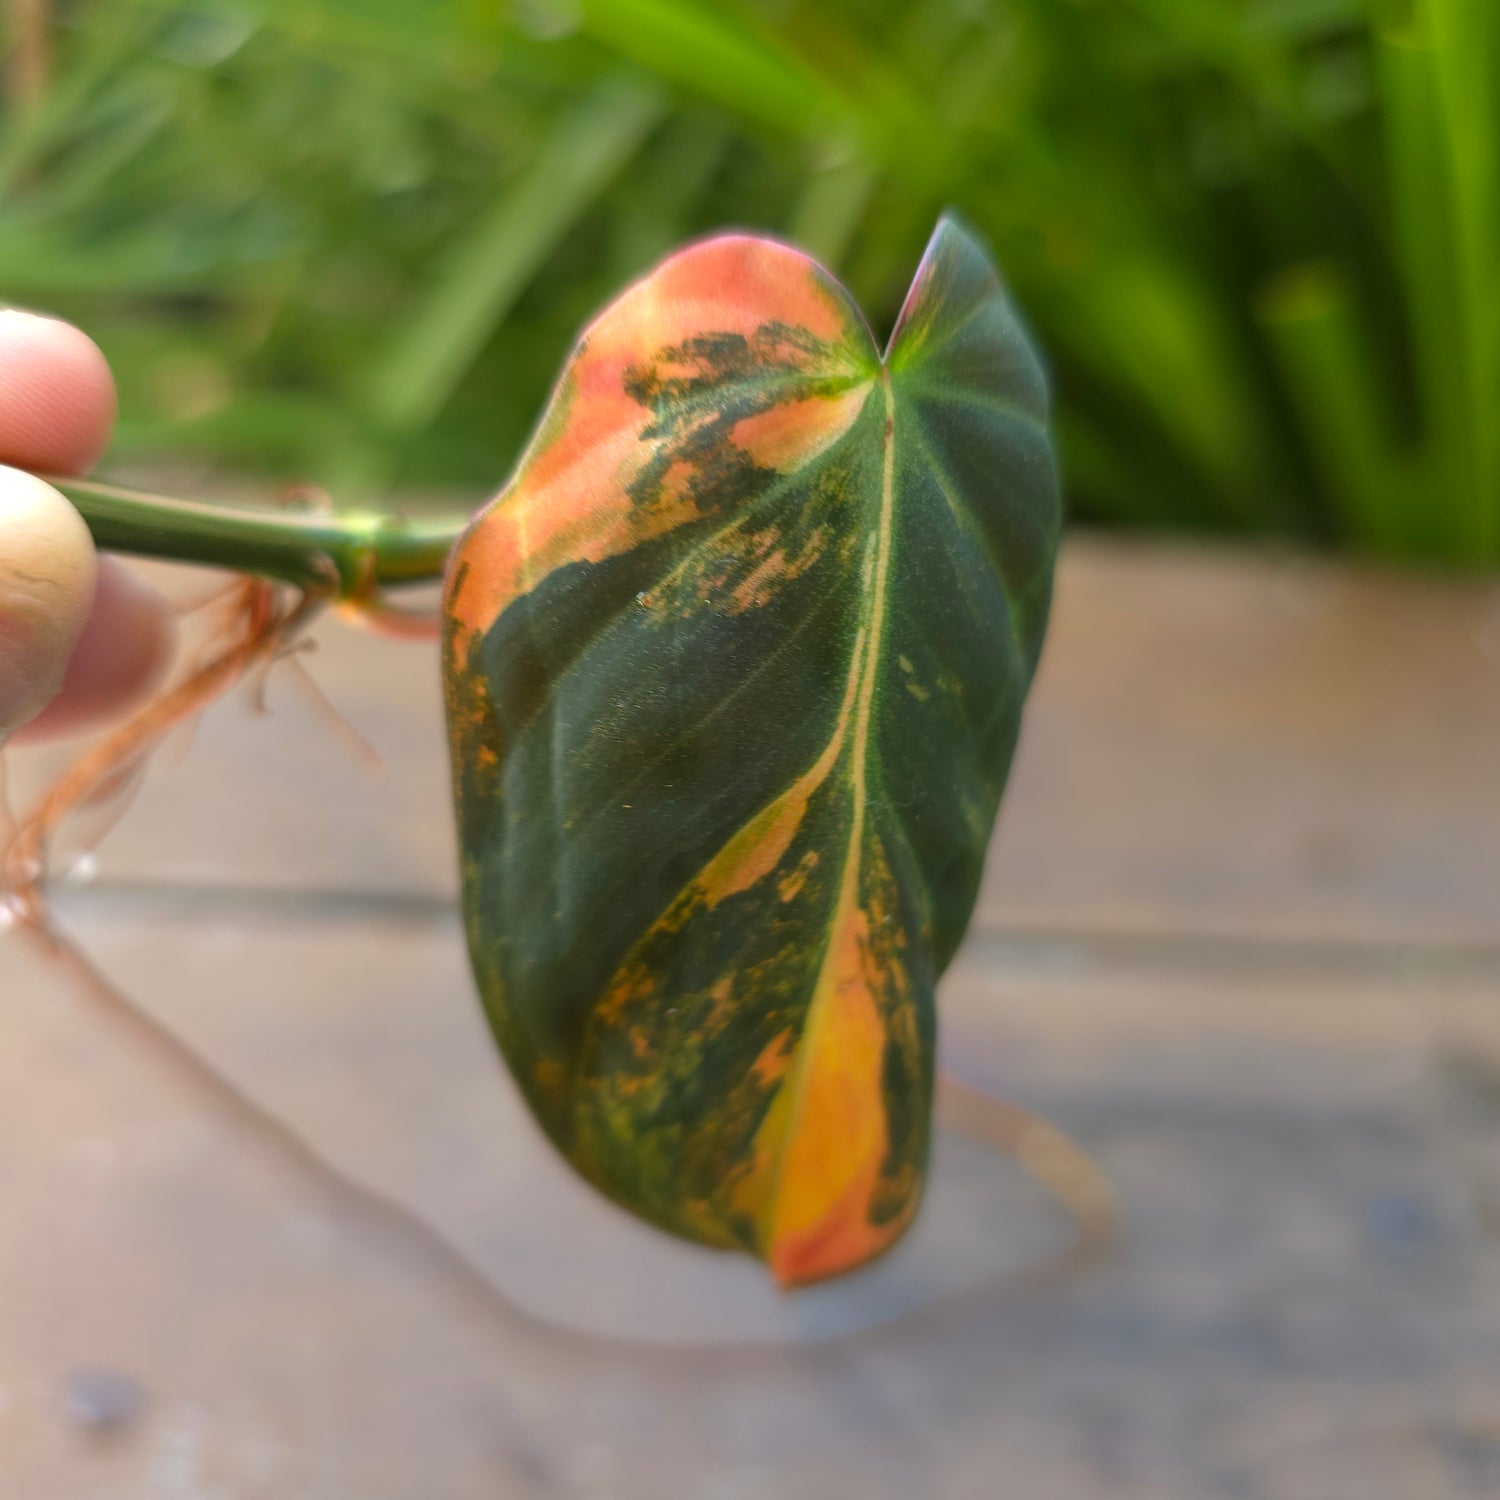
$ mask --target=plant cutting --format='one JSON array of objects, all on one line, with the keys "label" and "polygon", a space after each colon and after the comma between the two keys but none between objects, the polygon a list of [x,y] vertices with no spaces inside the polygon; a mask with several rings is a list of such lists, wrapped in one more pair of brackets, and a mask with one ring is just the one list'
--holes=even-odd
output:
[{"label": "plant cutting", "polygon": [[760,1256],[785,1286],[849,1272],[895,1244],[918,1210],[928,1158],[935,1068],[935,987],[965,931],[1045,627],[1060,517],[1043,370],[990,262],[967,229],[947,218],[938,225],[883,354],[850,295],[808,256],[764,237],[728,234],[688,246],[623,293],[583,332],[513,478],[476,517],[449,522],[210,506],[61,480],[102,548],[229,568],[241,574],[221,647],[64,777],[12,839],[5,875],[17,913],[42,929],[48,842],[65,818],[230,685],[294,647],[318,611],[333,605],[400,627],[390,596],[405,585],[443,579],[442,656],[467,936],[475,979],[498,1044],[539,1123],[574,1166],[609,1197],[672,1234]]}]

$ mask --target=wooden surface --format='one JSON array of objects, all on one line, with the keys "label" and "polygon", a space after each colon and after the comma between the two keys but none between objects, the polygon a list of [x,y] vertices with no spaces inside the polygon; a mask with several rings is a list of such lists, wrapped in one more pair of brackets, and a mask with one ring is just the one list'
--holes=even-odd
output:
[{"label": "wooden surface", "polygon": [[[132,812],[101,849],[97,879],[58,892],[64,925],[150,1015],[270,1114],[229,1110],[186,1055],[88,994],[13,934],[0,952],[0,1500],[394,1500],[557,1495],[585,1500],[886,1500],[1431,1500],[1500,1494],[1500,593],[1233,554],[1077,543],[1066,558],[1052,636],[972,936],[942,989],[944,1055],[958,1072],[1058,1121],[1106,1165],[1125,1204],[1129,1233],[1111,1262],[1070,1283],[1002,1279],[1061,1245],[1067,1226],[1015,1169],[972,1142],[944,1134],[923,1221],[898,1253],[859,1278],[789,1298],[772,1292],[755,1265],[666,1241],[595,1200],[539,1141],[494,1057],[471,994],[459,940],[434,654],[328,625],[313,670],[387,763],[371,780],[288,681],[273,682],[270,717],[221,706],[181,763],[159,762]],[[416,1217],[403,1218],[330,1178],[327,1163]],[[23,795],[49,768],[35,753],[12,770]]]}]

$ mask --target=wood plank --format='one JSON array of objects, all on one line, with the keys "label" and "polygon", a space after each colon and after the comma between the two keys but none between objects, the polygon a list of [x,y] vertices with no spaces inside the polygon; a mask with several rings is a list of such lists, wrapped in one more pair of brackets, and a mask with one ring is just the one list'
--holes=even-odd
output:
[{"label": "wood plank", "polygon": [[[0,1137],[0,1178],[8,1211],[0,1236],[0,1494],[141,1495],[680,1494],[950,1496],[992,1494],[999,1477],[1028,1495],[1410,1499],[1489,1495],[1500,1458],[1500,1249],[1493,1230],[1500,1197],[1500,1033],[1493,962],[1437,956],[1392,967],[1379,956],[1046,940],[982,940],[945,986],[945,1052],[959,1070],[1055,1117],[1099,1155],[1127,1204],[1129,1236],[1120,1256],[1081,1282],[1044,1292],[1017,1286],[881,1334],[893,1315],[1047,1252],[1063,1228],[1045,1200],[985,1149],[944,1137],[921,1227],[894,1256],[862,1277],[786,1299],[750,1263],[663,1240],[600,1203],[540,1143],[496,1063],[470,995],[451,915],[103,889],[69,897],[62,914],[94,955],[160,1018],[341,1168],[418,1212],[495,1287],[548,1322],[612,1339],[665,1339],[687,1348],[663,1355],[540,1333],[472,1290],[427,1243],[336,1192],[307,1164],[208,1107],[192,1080],[13,945],[6,949],[0,1080],[11,1125]],[[137,1425],[114,1439],[88,1439],[61,1415],[68,1372],[97,1365],[129,1376],[149,1397]]]},{"label": "wood plank", "polygon": [[[385,779],[369,783],[312,709],[279,686],[272,719],[219,709],[181,766],[158,765],[91,885],[59,892],[61,918],[153,1016],[327,1160],[431,1227],[431,1234],[338,1187],[286,1137],[222,1108],[182,1059],[83,996],[11,935],[0,942],[0,1495],[20,1500],[561,1495],[626,1500],[665,1493],[742,1500],[1019,1494],[1043,1500],[1461,1500],[1500,1493],[1500,888],[1500,624],[1493,587],[1403,580],[1239,553],[1141,549],[1085,540],[1068,549],[1054,630],[973,934],[942,988],[944,1054],[959,1072],[1057,1120],[1097,1154],[1123,1197],[1130,1232],[1118,1257],[1082,1281],[1049,1289],[1011,1281],[946,1314],[922,1310],[1056,1248],[1065,1226],[1033,1186],[979,1145],[943,1135],[921,1225],[893,1257],[851,1281],[782,1298],[752,1264],[664,1240],[597,1200],[537,1138],[490,1046],[473,999],[455,919],[443,749],[433,655],[330,626],[320,634],[319,679],[387,760]],[[91,1369],[122,1377],[143,1404],[115,1428],[80,1423]]]},{"label": "wood plank", "polygon": [[1084,542],[1071,546],[1060,571],[1054,623],[982,896],[981,921],[992,926],[1150,933],[1186,932],[1364,941],[1500,942],[1500,802],[1493,790],[1500,759],[1500,592],[1491,581],[1460,584],[1239,551]]}]

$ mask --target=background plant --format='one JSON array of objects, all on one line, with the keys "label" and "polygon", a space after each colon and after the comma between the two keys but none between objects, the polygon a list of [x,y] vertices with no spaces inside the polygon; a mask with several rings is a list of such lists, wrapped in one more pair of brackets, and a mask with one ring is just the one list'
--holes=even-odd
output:
[{"label": "background plant", "polygon": [[1500,560],[1500,7],[1488,0],[539,0],[506,8],[467,0],[59,0],[25,47],[30,0],[13,0],[10,83],[0,141],[0,287],[6,297],[62,310],[95,330],[120,369],[126,394],[121,459],[198,458],[373,496],[395,487],[492,489],[516,454],[576,327],[620,285],[685,236],[730,222],[786,233],[833,266],[887,326],[938,208],[956,204],[994,245],[1054,360],[1065,466],[1076,512],[1113,521],[1281,532],[1406,558],[1482,566]]}]

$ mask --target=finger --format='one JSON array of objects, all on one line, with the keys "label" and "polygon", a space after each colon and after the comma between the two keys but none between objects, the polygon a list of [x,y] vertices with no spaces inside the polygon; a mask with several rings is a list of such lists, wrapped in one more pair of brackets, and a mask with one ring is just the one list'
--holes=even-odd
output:
[{"label": "finger", "polygon": [[92,610],[66,669],[60,692],[46,709],[14,737],[17,744],[76,733],[100,721],[119,716],[146,698],[160,683],[175,654],[177,637],[176,618],[164,599],[117,558],[104,557],[99,560],[98,580]]},{"label": "finger", "polygon": [[95,594],[97,564],[91,537],[81,517],[58,492],[36,478],[18,470],[0,467],[0,741],[43,709],[60,689],[69,657],[84,630]]},{"label": "finger", "polygon": [[[71,733],[124,710],[151,690],[164,673],[175,648],[175,620],[165,602],[120,564],[106,558],[99,564],[86,624],[59,618],[57,639],[76,641],[76,650],[60,679],[55,654],[37,653],[23,694],[18,673],[14,704],[4,722],[11,728],[38,714],[15,738],[26,740]],[[61,474],[85,471],[107,445],[117,410],[114,383],[101,351],[83,332],[56,319],[16,310],[0,310],[0,460]],[[5,601],[0,598],[0,630],[9,616]],[[52,543],[39,533],[32,540],[43,550]],[[30,629],[13,626],[9,634],[19,640]]]},{"label": "finger", "polygon": [[97,459],[109,441],[116,413],[115,384],[99,347],[81,331],[59,320],[11,309],[0,309],[0,463],[58,474],[82,473]]}]

